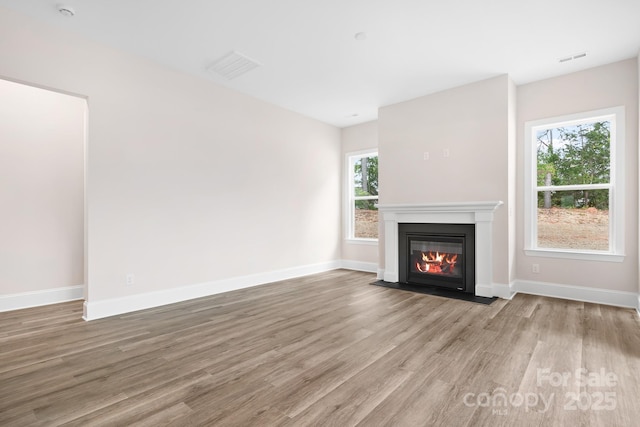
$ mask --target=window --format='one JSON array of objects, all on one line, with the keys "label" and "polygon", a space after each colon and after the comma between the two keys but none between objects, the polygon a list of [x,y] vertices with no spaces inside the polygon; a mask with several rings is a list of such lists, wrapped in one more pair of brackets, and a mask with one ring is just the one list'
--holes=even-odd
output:
[{"label": "window", "polygon": [[366,151],[347,155],[347,165],[348,169],[347,178],[348,209],[347,218],[347,238],[365,241],[378,241],[378,210],[375,206],[378,202],[378,156],[376,151]]},{"label": "window", "polygon": [[525,250],[528,255],[601,260],[622,261],[624,246],[623,222],[624,182],[623,164],[624,160],[624,107],[609,109],[526,123],[525,131]]}]

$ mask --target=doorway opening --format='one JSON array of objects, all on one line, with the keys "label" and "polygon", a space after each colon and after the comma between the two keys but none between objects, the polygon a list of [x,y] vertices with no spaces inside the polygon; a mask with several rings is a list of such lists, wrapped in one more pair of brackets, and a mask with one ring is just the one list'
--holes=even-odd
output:
[{"label": "doorway opening", "polygon": [[16,82],[0,79],[0,197],[3,207],[0,213],[0,291],[6,304],[0,310],[3,311],[87,298],[86,169],[88,103],[86,98]]}]

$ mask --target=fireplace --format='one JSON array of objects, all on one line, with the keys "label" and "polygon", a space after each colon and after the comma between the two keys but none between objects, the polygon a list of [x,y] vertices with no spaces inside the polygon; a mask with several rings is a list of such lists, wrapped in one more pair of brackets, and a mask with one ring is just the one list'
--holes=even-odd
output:
[{"label": "fireplace", "polygon": [[[494,211],[504,203],[500,201],[483,201],[481,202],[425,203],[419,204],[381,204],[377,206],[382,215],[384,226],[384,269],[379,272],[379,278],[391,283],[396,283],[400,282],[399,254],[401,249],[399,243],[399,224],[467,224],[475,226],[475,271],[473,267],[468,267],[465,272],[474,271],[475,291],[475,296],[494,297],[493,270],[493,236],[492,225],[494,218]],[[466,278],[465,287],[469,285],[470,279]],[[466,246],[474,246],[467,241]]]},{"label": "fireplace", "polygon": [[420,285],[429,285],[443,287],[473,294],[475,290],[475,224],[462,224],[398,223],[398,260],[399,282]]}]

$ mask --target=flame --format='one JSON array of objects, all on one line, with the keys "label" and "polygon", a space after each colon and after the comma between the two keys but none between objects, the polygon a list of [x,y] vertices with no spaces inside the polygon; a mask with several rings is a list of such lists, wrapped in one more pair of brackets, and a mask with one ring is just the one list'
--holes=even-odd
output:
[{"label": "flame", "polygon": [[422,266],[420,262],[416,262],[416,269],[421,272],[428,272],[430,268],[430,266],[428,263],[424,263],[424,266]]},{"label": "flame", "polygon": [[415,264],[417,271],[425,273],[438,274],[453,274],[456,263],[457,262],[458,254],[451,254],[435,252],[435,255],[432,251],[427,253],[421,252],[421,262],[419,259]]}]

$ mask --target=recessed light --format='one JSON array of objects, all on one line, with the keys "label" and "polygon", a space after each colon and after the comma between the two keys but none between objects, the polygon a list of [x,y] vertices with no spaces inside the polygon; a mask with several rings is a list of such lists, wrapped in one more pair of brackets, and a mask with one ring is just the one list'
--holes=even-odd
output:
[{"label": "recessed light", "polygon": [[359,32],[354,35],[354,38],[359,41],[366,40],[367,36],[366,33],[363,32]]},{"label": "recessed light", "polygon": [[60,14],[66,17],[72,17],[76,14],[73,8],[69,6],[65,5],[58,5],[57,7]]}]

